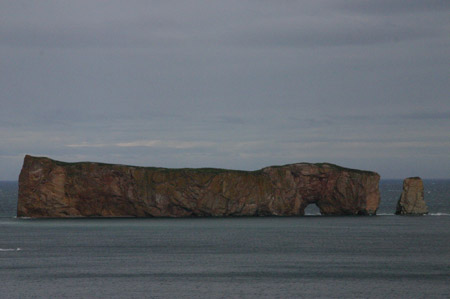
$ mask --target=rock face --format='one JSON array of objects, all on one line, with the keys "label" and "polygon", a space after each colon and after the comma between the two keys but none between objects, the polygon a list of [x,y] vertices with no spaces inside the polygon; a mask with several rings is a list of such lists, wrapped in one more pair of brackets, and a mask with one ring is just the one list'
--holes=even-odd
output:
[{"label": "rock face", "polygon": [[241,171],[206,168],[200,169],[173,169],[116,165],[86,162],[76,163],[65,163],[41,157],[33,157],[26,155],[19,179],[19,196],[17,214],[20,217],[163,217],[212,216],[288,216],[303,215],[305,207],[309,204],[316,204],[324,215],[374,215],[379,205],[379,174],[372,172],[344,168],[331,164],[314,164],[302,163],[264,168],[256,171]]},{"label": "rock face", "polygon": [[403,183],[403,190],[397,204],[396,213],[398,215],[422,215],[428,213],[428,209],[424,200],[424,189],[422,180],[418,177],[413,177],[409,178],[406,178]]}]

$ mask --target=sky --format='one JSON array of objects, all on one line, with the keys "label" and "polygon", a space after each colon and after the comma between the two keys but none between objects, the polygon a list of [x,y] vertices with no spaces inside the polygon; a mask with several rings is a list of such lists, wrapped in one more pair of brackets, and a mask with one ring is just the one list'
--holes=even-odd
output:
[{"label": "sky", "polygon": [[413,176],[425,178],[450,178],[450,0],[386,0],[224,1],[84,1],[0,1],[0,180],[17,180],[25,154],[45,156],[64,161],[90,161],[160,167],[211,167],[254,170],[267,166],[303,162],[328,162],[347,167],[376,171],[384,178],[403,178]]}]

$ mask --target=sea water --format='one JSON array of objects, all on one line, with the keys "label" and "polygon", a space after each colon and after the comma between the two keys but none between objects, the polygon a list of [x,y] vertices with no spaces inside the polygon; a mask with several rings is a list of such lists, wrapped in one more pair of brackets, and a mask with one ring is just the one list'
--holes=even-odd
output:
[{"label": "sea water", "polygon": [[0,182],[0,298],[156,298],[298,298],[448,298],[450,293],[450,180],[424,180],[425,196],[430,212],[428,216],[394,216],[393,212],[402,187],[402,180],[380,182],[381,200],[378,216],[366,217],[333,217],[311,216],[317,212],[311,207],[306,217],[202,218],[164,219],[14,219],[17,200],[17,182]]}]

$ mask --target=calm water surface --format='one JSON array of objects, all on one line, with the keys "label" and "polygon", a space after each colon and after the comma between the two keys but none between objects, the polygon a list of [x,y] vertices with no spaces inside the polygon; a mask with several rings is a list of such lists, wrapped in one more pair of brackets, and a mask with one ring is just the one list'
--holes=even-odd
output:
[{"label": "calm water surface", "polygon": [[194,297],[211,298],[292,298],[296,297],[315,298],[448,298],[450,293],[450,250],[449,181],[434,181],[435,189],[428,188],[425,195],[432,215],[413,217],[386,215],[395,211],[395,203],[401,191],[401,181],[383,182],[380,186],[382,195],[381,216],[367,217],[301,217],[161,219],[14,219],[16,183],[0,183],[0,208],[3,216],[0,220],[0,289],[2,298],[143,298],[190,298]]}]

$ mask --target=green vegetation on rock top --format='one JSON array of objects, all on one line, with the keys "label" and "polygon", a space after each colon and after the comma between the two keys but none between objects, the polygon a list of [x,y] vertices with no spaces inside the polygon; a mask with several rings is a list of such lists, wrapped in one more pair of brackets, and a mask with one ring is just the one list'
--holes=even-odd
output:
[{"label": "green vegetation on rock top", "polygon": [[326,162],[319,163],[299,162],[300,163],[296,163],[281,165],[277,165],[266,167],[264,168],[280,168],[287,167],[300,164],[313,165],[320,167],[330,167],[330,168],[342,171],[346,171],[360,173],[373,174],[376,172],[371,171],[356,169],[349,168],[330,163]]},{"label": "green vegetation on rock top", "polygon": [[340,166],[335,164],[329,163],[312,163],[304,162],[281,165],[277,165],[266,167],[262,169],[251,171],[229,169],[215,168],[174,168],[152,167],[117,164],[105,163],[84,161],[80,162],[66,162],[54,160],[46,157],[39,157],[27,156],[34,159],[46,159],[51,161],[55,164],[61,166],[81,166],[84,164],[91,164],[108,167],[129,167],[152,170],[166,172],[192,172],[214,174],[218,174],[227,172],[238,173],[262,173],[262,170],[266,168],[278,168],[287,167],[300,164],[313,165],[320,167],[329,167],[337,170],[369,174],[374,174],[375,172],[363,170],[348,168]]}]

